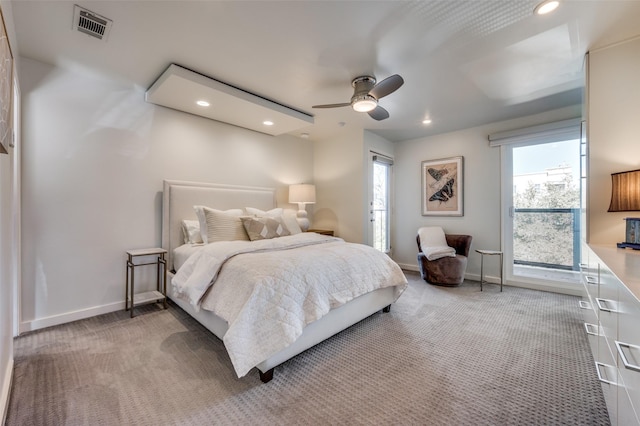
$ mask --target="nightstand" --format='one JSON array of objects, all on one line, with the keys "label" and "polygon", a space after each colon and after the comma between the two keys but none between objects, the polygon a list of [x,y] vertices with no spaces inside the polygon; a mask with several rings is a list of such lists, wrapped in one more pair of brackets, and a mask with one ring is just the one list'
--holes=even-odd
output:
[{"label": "nightstand", "polygon": [[[166,285],[167,275],[165,255],[167,250],[160,248],[148,248],[144,249],[131,250],[127,251],[126,274],[125,305],[125,310],[131,309],[131,318],[134,318],[134,307],[138,305],[162,301],[165,309],[167,308],[166,291]],[[156,290],[139,293],[136,294],[134,288],[134,273],[137,266],[156,265],[157,271]],[[143,263],[135,263],[135,257],[151,257],[155,256],[155,260]]]},{"label": "nightstand", "polygon": [[334,236],[334,232],[333,230],[317,229],[308,229],[307,232],[314,232],[322,235],[333,236]]}]

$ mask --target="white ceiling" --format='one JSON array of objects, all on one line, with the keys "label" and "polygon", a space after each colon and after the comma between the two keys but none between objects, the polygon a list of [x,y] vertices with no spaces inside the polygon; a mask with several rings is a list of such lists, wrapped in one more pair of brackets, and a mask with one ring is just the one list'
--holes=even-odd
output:
[{"label": "white ceiling", "polygon": [[[12,49],[22,56],[65,67],[89,69],[147,90],[172,62],[296,110],[313,115],[315,122],[291,134],[308,133],[313,140],[329,137],[348,127],[366,128],[394,142],[536,113],[581,102],[584,52],[640,35],[640,0],[564,1],[554,15],[539,17],[532,13],[538,1],[483,1],[150,1],[54,1],[12,0],[7,8],[12,15],[18,45]],[[374,75],[379,81],[393,74],[401,74],[406,84],[379,103],[390,112],[390,118],[379,122],[348,107],[335,109],[312,109],[311,105],[348,102],[353,92],[350,80],[359,75]],[[73,5],[77,4],[114,21],[108,40],[102,41],[72,30]],[[426,116],[433,121],[428,127],[421,123]]]}]

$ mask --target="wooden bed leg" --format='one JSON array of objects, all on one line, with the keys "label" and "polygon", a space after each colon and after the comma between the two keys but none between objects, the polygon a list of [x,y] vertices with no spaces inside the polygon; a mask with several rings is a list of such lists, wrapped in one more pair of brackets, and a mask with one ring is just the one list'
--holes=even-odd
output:
[{"label": "wooden bed leg", "polygon": [[381,310],[385,313],[389,313],[391,309],[391,305],[389,305],[385,307]]},{"label": "wooden bed leg", "polygon": [[265,372],[263,372],[259,370],[260,379],[263,383],[267,383],[273,379],[274,369],[274,368],[271,369]]}]

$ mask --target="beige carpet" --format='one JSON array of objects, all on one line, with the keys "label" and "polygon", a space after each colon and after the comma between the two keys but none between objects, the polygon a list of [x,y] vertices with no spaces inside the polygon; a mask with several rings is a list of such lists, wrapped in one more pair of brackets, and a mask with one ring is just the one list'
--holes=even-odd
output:
[{"label": "beige carpet", "polygon": [[123,311],[31,333],[16,339],[14,380],[7,420],[7,425],[195,425],[218,424],[320,424],[343,425],[374,424],[465,425],[593,425],[610,424],[575,297],[507,287],[500,293],[497,285],[487,285],[482,293],[477,282],[466,282],[459,288],[435,287],[422,282],[417,274],[407,273],[411,285],[388,314],[378,313],[276,368],[273,381],[262,385],[256,371],[241,379],[236,378],[222,343],[173,304],[165,311],[151,305],[139,311],[144,313],[131,320]]}]

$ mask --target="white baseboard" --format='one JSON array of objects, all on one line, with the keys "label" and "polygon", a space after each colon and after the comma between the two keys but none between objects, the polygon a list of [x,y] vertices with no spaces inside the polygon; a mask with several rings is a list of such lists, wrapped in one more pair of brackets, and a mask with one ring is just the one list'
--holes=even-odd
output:
[{"label": "white baseboard", "polygon": [[[124,301],[122,301],[66,313],[22,322],[20,324],[20,333],[31,331],[62,324],[124,309]],[[504,284],[507,285],[537,290],[567,294],[576,296],[580,295],[580,289],[560,284],[528,283],[510,282]],[[401,269],[409,271],[419,272],[419,267],[415,264],[399,264]],[[480,282],[480,275],[466,273],[464,279],[472,281]],[[494,276],[485,276],[485,280],[490,283],[496,284],[500,284],[500,277]]]},{"label": "white baseboard", "polygon": [[398,263],[398,264],[402,270],[407,270],[417,272],[419,272],[419,269],[417,265],[413,264],[406,264]]},{"label": "white baseboard", "polygon": [[71,312],[51,316],[27,321],[20,322],[20,333],[37,330],[48,327],[58,325],[75,321],[124,309],[124,301],[120,302],[115,302],[110,304],[93,307]]},{"label": "white baseboard", "polygon": [[[399,263],[398,265],[404,270],[416,272],[419,272],[419,267],[414,264],[403,264]],[[465,280],[476,281],[480,281],[480,274],[473,274],[465,273]],[[485,276],[485,282],[500,284],[500,277],[489,276]]]},{"label": "white baseboard", "polygon": [[14,360],[12,355],[9,361],[5,372],[4,379],[0,396],[0,402],[3,408],[2,417],[2,424],[4,425],[6,421],[6,417],[8,409],[9,403],[12,384],[13,374]]},{"label": "white baseboard", "polygon": [[569,284],[558,283],[548,284],[533,282],[524,283],[518,282],[509,282],[507,285],[515,287],[525,288],[535,290],[577,296],[581,295],[580,287],[576,286],[572,286]]},{"label": "white baseboard", "polygon": [[[510,286],[542,291],[565,294],[576,296],[581,296],[580,287],[558,282],[556,283],[548,284],[541,282],[504,282],[504,286]],[[419,267],[414,264],[399,264],[401,269],[409,271],[419,272]],[[500,276],[495,276],[485,275],[485,282],[496,284],[500,284]],[[465,273],[465,280],[480,282],[480,274],[475,274]]]}]

